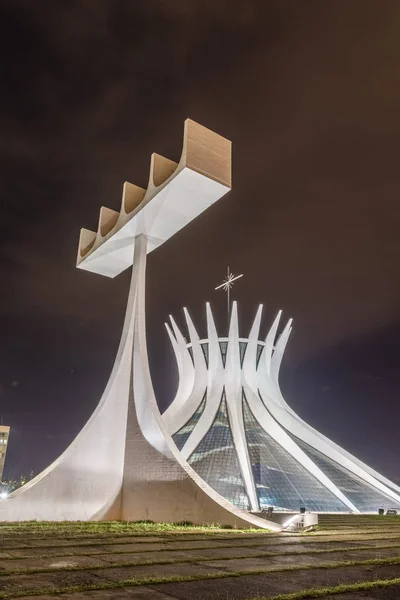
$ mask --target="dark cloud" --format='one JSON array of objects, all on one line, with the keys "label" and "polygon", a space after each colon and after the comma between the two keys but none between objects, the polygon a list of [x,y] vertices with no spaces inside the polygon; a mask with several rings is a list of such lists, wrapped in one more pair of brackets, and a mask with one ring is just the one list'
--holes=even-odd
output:
[{"label": "dark cloud", "polygon": [[[129,273],[111,281],[74,269],[79,227],[95,229],[100,205],[118,209],[123,180],[146,186],[150,154],[155,150],[175,160],[179,158],[183,121],[188,116],[234,140],[234,191],[148,259],[148,329],[153,372],[160,401],[164,406],[173,396],[176,373],[163,322],[169,313],[181,318],[181,306],[187,305],[200,327],[204,326],[203,301],[212,300],[221,330],[227,325],[222,295],[213,291],[228,265],[246,274],[234,291],[241,308],[243,332],[249,325],[258,301],[265,304],[265,325],[280,307],[296,322],[285,365],[284,384],[293,405],[354,452],[370,457],[359,432],[376,431],[376,466],[394,472],[397,433],[399,378],[390,361],[400,362],[400,342],[390,333],[400,331],[399,207],[400,181],[398,176],[400,79],[398,70],[400,5],[394,1],[354,0],[350,3],[307,1],[126,1],[85,0],[65,2],[6,0],[1,3],[0,42],[2,65],[0,72],[0,319],[0,412],[13,428],[15,442],[10,443],[9,468],[27,470],[47,464],[70,440],[94,408],[110,370],[122,323]],[[379,402],[381,410],[372,422],[370,407]],[[345,424],[331,416],[346,411]],[[382,432],[389,450],[381,450]]]}]

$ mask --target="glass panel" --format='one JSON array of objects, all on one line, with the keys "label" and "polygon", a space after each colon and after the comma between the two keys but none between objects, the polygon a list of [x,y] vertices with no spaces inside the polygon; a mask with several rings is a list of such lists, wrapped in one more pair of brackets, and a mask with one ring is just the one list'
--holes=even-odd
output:
[{"label": "glass panel", "polygon": [[334,461],[299,439],[291,436],[294,440],[324,473],[360,511],[377,513],[379,508],[400,508],[399,503],[389,498],[384,494],[375,489],[375,488]]},{"label": "glass panel", "polygon": [[219,344],[221,352],[222,360],[222,361],[225,368],[227,349],[228,343],[226,342],[219,342]]},{"label": "glass panel", "polygon": [[194,365],[193,350],[192,346],[190,346],[186,348],[188,349],[188,350],[192,360],[192,361]]},{"label": "glass panel", "polygon": [[264,346],[260,344],[258,344],[257,347],[256,364],[257,369],[258,367],[258,365],[260,360],[261,354],[264,348]]},{"label": "glass panel", "polygon": [[206,401],[207,391],[206,391],[201,402],[199,406],[195,412],[192,416],[182,428],[172,436],[175,443],[179,450],[183,450],[182,449],[193,430],[200,418],[204,410]]},{"label": "glass panel", "polygon": [[250,458],[259,501],[261,509],[271,506],[277,509],[299,510],[303,506],[306,510],[317,511],[348,511],[347,507],[326,488],[262,428],[254,417],[248,405],[243,392],[244,419]]},{"label": "glass panel", "polygon": [[240,358],[240,363],[241,367],[243,366],[243,362],[247,346],[247,342],[239,342]]},{"label": "glass panel", "polygon": [[214,490],[238,507],[244,509],[249,509],[249,503],[243,482],[230,428],[226,407],[225,394],[224,394],[213,424],[188,461],[201,478],[205,480]]},{"label": "glass panel", "polygon": [[209,362],[209,354],[208,349],[209,351],[208,342],[204,342],[206,343],[202,343],[201,345],[205,359],[208,368]]}]

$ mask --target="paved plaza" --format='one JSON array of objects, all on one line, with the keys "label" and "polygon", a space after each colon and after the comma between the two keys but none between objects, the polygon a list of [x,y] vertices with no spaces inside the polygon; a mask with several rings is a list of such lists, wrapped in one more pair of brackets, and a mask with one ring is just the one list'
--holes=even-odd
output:
[{"label": "paved plaza", "polygon": [[0,598],[21,598],[34,596],[43,600],[60,596],[66,600],[111,599],[198,600],[209,599],[242,600],[267,598],[295,600],[302,598],[322,597],[343,600],[350,598],[377,599],[400,599],[400,517],[398,525],[394,519],[379,521],[375,526],[323,529],[311,534],[278,534],[253,531],[243,532],[227,529],[211,529],[171,528],[148,524],[94,523],[54,524],[33,523],[0,525],[1,544],[0,557]]}]

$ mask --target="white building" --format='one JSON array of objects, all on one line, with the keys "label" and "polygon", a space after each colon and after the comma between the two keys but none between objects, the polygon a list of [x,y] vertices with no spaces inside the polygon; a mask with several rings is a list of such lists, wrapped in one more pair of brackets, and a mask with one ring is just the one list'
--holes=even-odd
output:
[{"label": "white building", "polygon": [[[101,207],[97,231],[81,230],[77,261],[77,268],[112,278],[132,266],[132,274],[120,344],[107,385],[92,416],[62,455],[32,480],[0,501],[0,521],[25,521],[32,520],[63,521],[119,519],[128,520],[179,521],[186,520],[197,524],[218,523],[239,527],[266,527],[273,530],[282,529],[277,523],[261,518],[260,514],[266,506],[296,511],[303,505],[312,510],[375,510],[383,506],[400,506],[400,489],[303,423],[286,404],[279,390],[278,377],[280,363],[290,330],[290,323],[275,343],[277,320],[265,339],[259,340],[260,309],[248,338],[239,338],[236,305],[233,309],[228,339],[218,338],[209,308],[207,337],[201,342],[187,314],[190,342],[188,347],[175,324],[170,333],[178,361],[179,385],[175,400],[164,416],[160,414],[154,392],[148,360],[146,335],[145,292],[147,254],[160,246],[228,192],[231,186],[231,141],[188,119],[185,124],[182,154],[178,163],[156,154],[152,155],[147,189],[125,182],[120,212]],[[359,486],[362,491],[358,496],[349,486]]]},{"label": "white building", "polygon": [[0,425],[0,482],[2,479],[3,472],[8,444],[10,428],[9,426]]},{"label": "white building", "polygon": [[228,337],[218,337],[210,306],[207,304],[207,336],[200,339],[188,312],[184,310],[190,343],[187,342],[171,317],[172,329],[166,325],[177,360],[180,380],[176,397],[163,415],[163,421],[185,460],[211,487],[237,507],[256,513],[271,507],[276,511],[299,511],[303,506],[307,511],[322,512],[369,512],[378,513],[378,509],[400,508],[399,487],[354,457],[301,420],[283,398],[278,379],[282,358],[291,330],[291,319],[277,337],[281,312],[276,318],[265,337],[260,338],[262,306],[258,309],[252,328],[247,337],[240,337],[236,302],[234,302]]}]

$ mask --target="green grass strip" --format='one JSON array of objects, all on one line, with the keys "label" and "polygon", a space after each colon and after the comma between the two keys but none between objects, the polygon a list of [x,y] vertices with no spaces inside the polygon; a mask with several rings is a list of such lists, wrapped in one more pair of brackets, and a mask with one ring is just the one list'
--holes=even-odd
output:
[{"label": "green grass strip", "polygon": [[[24,550],[33,548],[56,548],[79,547],[92,547],[110,545],[126,545],[134,543],[137,544],[152,544],[159,543],[178,544],[184,541],[205,541],[210,542],[209,538],[204,538],[178,539],[171,539],[161,536],[159,541],[141,539],[137,540],[135,537],[123,536],[123,541],[117,538],[110,538],[109,535],[106,539],[94,540],[83,540],[71,543],[40,544],[36,544],[33,546],[29,543],[23,544],[19,546],[14,546],[8,547],[9,550]],[[2,538],[1,541],[2,545],[0,550],[6,551],[7,547],[6,542],[14,541]],[[223,541],[227,540],[232,541],[232,539],[224,537],[219,537],[214,539],[217,541]],[[234,538],[233,541],[237,539],[243,540],[242,536],[241,538]],[[245,539],[253,539],[252,535]],[[381,539],[387,539],[387,535],[386,537]],[[37,540],[36,536],[33,540]]]},{"label": "green grass strip", "polygon": [[291,593],[272,596],[255,597],[249,600],[302,600],[316,598],[320,598],[326,596],[362,591],[366,591],[381,588],[385,588],[397,585],[400,585],[400,578],[393,578],[395,579],[378,580],[359,582],[352,584],[342,584],[335,586],[324,588],[313,588]]},{"label": "green grass strip", "polygon": [[[6,592],[0,592],[0,599],[4,600],[13,598],[46,595],[57,595],[67,593],[76,593],[86,591],[106,590],[151,585],[225,579],[232,578],[239,578],[245,576],[256,576],[271,573],[292,571],[309,570],[318,568],[329,569],[350,566],[362,566],[386,564],[396,564],[400,562],[399,556],[397,562],[379,561],[347,561],[343,563],[327,563],[316,566],[286,566],[282,568],[261,569],[231,572],[215,572],[195,575],[134,578],[122,580],[117,582],[107,581],[94,584],[78,585],[58,587],[10,591]],[[331,588],[317,588],[313,590],[305,590],[297,593],[282,595],[267,598],[264,600],[299,600],[307,598],[317,598],[332,592],[323,592],[336,587]],[[377,580],[373,582],[360,582],[356,584],[347,584],[360,586],[369,584],[383,587],[400,583],[400,578],[388,580]],[[346,583],[341,586],[337,586],[336,590],[340,587],[342,591],[346,591]]]},{"label": "green grass strip", "polygon": [[58,535],[65,534],[71,534],[76,535],[82,533],[90,534],[94,535],[99,534],[107,534],[111,533],[120,534],[128,533],[132,534],[163,535],[164,533],[185,535],[193,533],[199,533],[206,535],[217,533],[241,535],[263,533],[267,533],[271,530],[265,529],[252,528],[242,529],[234,529],[227,526],[216,525],[202,526],[188,525],[176,523],[121,523],[117,522],[109,524],[108,523],[75,525],[71,526],[62,524],[48,524],[44,525],[23,523],[14,525],[0,524],[0,531],[2,535],[10,534],[19,535],[47,535],[50,533],[54,533]]},{"label": "green grass strip", "polygon": [[[400,537],[400,530],[392,530],[386,531],[353,531],[325,534],[316,533],[298,534],[274,534],[262,532],[257,534],[243,534],[237,535],[237,532],[220,531],[206,532],[194,532],[180,533],[176,532],[154,533],[128,533],[119,535],[114,532],[105,533],[103,538],[99,534],[95,536],[65,536],[61,538],[65,543],[52,543],[42,544],[41,548],[52,548],[72,546],[92,546],[96,545],[128,544],[133,542],[152,544],[155,540],[139,539],[135,538],[147,538],[158,537],[161,542],[176,543],[183,541],[227,540],[231,541],[253,539],[268,541],[268,543],[283,543],[282,540],[293,539],[297,540],[300,536],[302,541],[319,542],[324,543],[328,541],[351,541],[365,539],[366,535],[370,539],[395,539]],[[57,533],[53,536],[46,536],[34,535],[30,537],[22,532],[16,536],[2,536],[2,549],[5,550],[8,542],[16,542],[19,537],[23,537],[27,542],[12,549],[26,549],[31,547],[29,539],[44,541],[54,539]],[[125,541],[119,541],[120,536]]]},{"label": "green grass strip", "polygon": [[[164,548],[156,550],[149,548],[127,552],[126,550],[120,550],[109,553],[99,551],[90,553],[70,552],[51,554],[37,554],[26,556],[13,556],[0,558],[0,564],[4,564],[4,561],[42,559],[52,559],[80,557],[103,557],[112,556],[120,554],[151,554],[154,552],[175,552],[203,550],[214,550],[217,552],[221,549],[237,549],[239,553],[242,548],[250,548],[258,547],[258,544],[242,544],[238,547],[234,547],[230,544],[225,545],[199,546],[187,546],[184,548]],[[169,562],[193,562],[207,560],[228,560],[252,558],[261,558],[285,556],[301,556],[326,554],[344,552],[372,551],[390,549],[396,549],[400,548],[400,544],[384,544],[372,546],[367,545],[359,546],[350,546],[334,548],[303,549],[296,551],[265,551],[250,555],[243,555],[239,554],[231,557],[194,557],[186,559],[169,559]],[[166,564],[163,560],[159,561],[142,561],[134,562],[135,566],[153,564]],[[5,571],[0,571],[0,577],[9,574],[18,572],[15,570],[9,570]],[[120,563],[112,563],[113,566],[118,567]],[[50,569],[56,571],[57,567]]]},{"label": "green grass strip", "polygon": [[[282,542],[283,537],[271,538],[256,536],[237,537],[221,536],[198,536],[194,535],[182,537],[170,536],[165,535],[161,536],[141,536],[124,535],[120,536],[110,535],[106,535],[103,537],[98,536],[92,537],[83,536],[69,537],[54,536],[43,538],[39,536],[23,536],[1,537],[2,547],[7,543],[11,544],[16,548],[28,548],[32,546],[32,542],[38,547],[63,547],[68,546],[114,544],[119,543],[123,544],[136,543],[151,544],[160,542],[175,543],[179,543],[189,541],[233,541],[260,540]],[[21,542],[21,538],[25,541],[18,546],[14,545]],[[295,536],[296,540],[299,536]],[[400,533],[397,537],[400,537]]]},{"label": "green grass strip", "polygon": [[[197,541],[195,542],[209,541],[209,538],[197,537],[189,539],[170,539],[165,537],[161,538],[159,543],[152,540],[135,540],[134,536],[132,539],[122,541],[117,538],[108,539],[96,541],[84,541],[68,544],[54,544],[38,545],[24,544],[19,546],[7,547],[6,540],[2,539],[2,546],[1,550],[5,552],[15,550],[44,549],[67,548],[72,547],[79,548],[115,545],[128,545],[133,543],[149,545],[157,543],[176,544],[189,541]],[[251,547],[266,544],[270,546],[285,546],[312,543],[328,544],[326,543],[338,544],[361,541],[366,538],[364,536],[354,535],[345,540],[343,539],[334,539],[330,540],[301,536],[301,542],[298,540],[299,536],[295,536],[295,540],[291,541],[287,541],[288,538],[280,535],[271,539],[268,534],[262,538],[258,536],[249,536],[244,539],[257,539],[257,541],[239,545],[242,547]],[[369,540],[378,541],[382,539],[387,540],[391,539],[396,540],[400,539],[400,535],[379,535],[371,536]],[[243,540],[243,537],[214,537],[213,542]],[[229,548],[233,545],[229,543]],[[17,556],[16,558],[25,558]]]},{"label": "green grass strip", "polygon": [[[152,524],[138,527],[133,524],[125,524],[120,527],[118,523],[111,526],[91,527],[84,527],[77,525],[67,527],[49,526],[26,526],[22,524],[12,528],[0,524],[0,530],[3,542],[14,540],[17,537],[32,538],[45,540],[57,536],[69,541],[86,538],[90,540],[94,537],[107,538],[111,535],[116,538],[120,536],[125,537],[159,537],[163,538],[167,535],[171,537],[182,538],[196,536],[200,536],[204,538],[219,536],[233,539],[246,537],[257,537],[265,535],[271,538],[279,537],[283,534],[270,532],[263,530],[232,530],[214,527],[202,528],[174,526],[170,524]],[[380,528],[376,527],[372,529],[367,527],[342,529],[322,530],[306,533],[287,533],[283,535],[292,537],[297,536],[316,538],[338,536],[365,536],[400,533],[400,524],[389,528],[382,523]]]},{"label": "green grass strip", "polygon": [[[120,568],[129,568],[141,566],[148,566],[178,564],[204,562],[211,562],[221,559],[206,557],[197,557],[194,559],[167,559],[155,562],[151,561],[144,561],[140,563],[128,561],[115,564],[109,564],[90,566],[68,566],[57,568],[42,567],[36,568],[26,568],[11,570],[6,572],[0,571],[0,578],[4,579],[10,576],[26,575],[50,573],[99,571]],[[400,564],[400,555],[395,557],[345,561],[330,562],[317,564],[313,563],[309,565],[279,565],[268,568],[264,568],[253,570],[243,570],[236,572],[232,572],[242,576],[248,574],[261,574],[292,571],[297,571],[317,569],[335,569],[352,566],[372,566],[395,565]],[[256,557],[234,557],[232,558],[254,558]],[[221,560],[231,560],[229,558]]]}]

